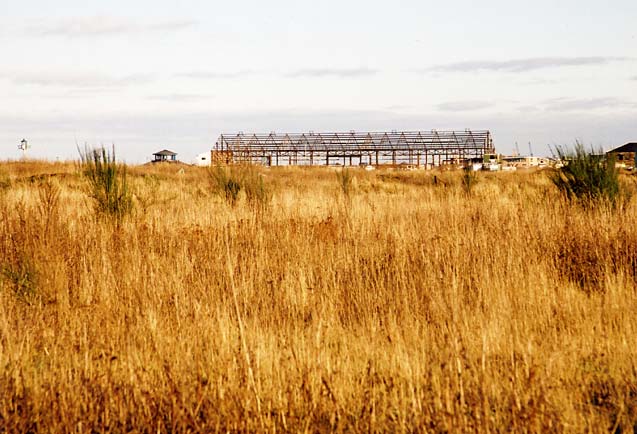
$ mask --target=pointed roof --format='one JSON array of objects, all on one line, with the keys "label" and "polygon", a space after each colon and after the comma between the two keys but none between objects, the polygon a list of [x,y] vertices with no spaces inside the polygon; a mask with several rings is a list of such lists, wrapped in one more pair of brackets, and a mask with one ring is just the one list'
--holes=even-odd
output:
[{"label": "pointed roof", "polygon": [[154,153],[153,155],[166,156],[175,156],[178,154],[169,150],[164,149],[164,150]]},{"label": "pointed roof", "polygon": [[614,153],[633,152],[637,152],[637,142],[630,142],[632,143],[627,143],[623,145],[609,151],[607,152],[610,153]]}]

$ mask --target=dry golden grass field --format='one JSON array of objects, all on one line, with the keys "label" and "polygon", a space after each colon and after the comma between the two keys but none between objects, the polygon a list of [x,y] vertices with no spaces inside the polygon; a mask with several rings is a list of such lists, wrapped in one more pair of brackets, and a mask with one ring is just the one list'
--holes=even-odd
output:
[{"label": "dry golden grass field", "polygon": [[462,187],[462,172],[354,170],[349,193],[345,195],[336,169],[260,168],[270,198],[254,205],[241,191],[234,206],[213,191],[208,169],[168,165],[129,167],[128,176],[133,212],[118,223],[96,214],[86,180],[76,165],[35,162],[0,163],[0,432],[553,432],[632,432],[637,423],[637,197],[616,206],[580,207],[566,202],[543,172],[481,174],[469,194]]}]

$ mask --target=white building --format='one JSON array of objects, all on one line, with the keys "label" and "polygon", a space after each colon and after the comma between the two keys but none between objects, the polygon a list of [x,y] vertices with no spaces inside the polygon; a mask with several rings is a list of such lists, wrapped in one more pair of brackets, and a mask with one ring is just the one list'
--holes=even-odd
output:
[{"label": "white building", "polygon": [[195,158],[193,164],[199,166],[210,166],[211,164],[211,153],[210,151],[199,154]]}]

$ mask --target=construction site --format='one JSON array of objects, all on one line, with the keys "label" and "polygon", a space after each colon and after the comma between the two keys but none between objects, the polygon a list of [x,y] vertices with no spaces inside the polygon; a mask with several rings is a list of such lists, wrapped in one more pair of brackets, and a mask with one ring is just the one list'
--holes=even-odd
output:
[{"label": "construction site", "polygon": [[467,129],[460,131],[449,130],[445,131],[432,130],[428,131],[351,132],[316,133],[311,131],[306,133],[264,134],[250,133],[222,134],[217,141],[211,155],[213,164],[258,164],[268,166],[289,166],[293,165],[314,166],[387,166],[430,168],[447,165],[465,164],[470,161],[482,160],[485,156],[496,153],[490,131],[486,130],[473,131]]}]

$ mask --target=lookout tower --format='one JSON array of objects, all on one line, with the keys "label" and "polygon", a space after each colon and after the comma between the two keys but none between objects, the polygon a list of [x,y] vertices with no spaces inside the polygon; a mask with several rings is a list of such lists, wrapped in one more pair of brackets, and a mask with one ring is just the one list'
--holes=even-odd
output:
[{"label": "lookout tower", "polygon": [[177,153],[174,152],[169,150],[164,149],[164,150],[157,152],[153,154],[153,162],[175,162],[177,161],[176,157]]}]

